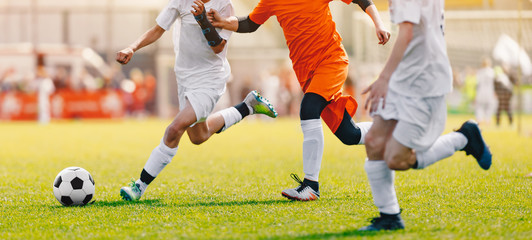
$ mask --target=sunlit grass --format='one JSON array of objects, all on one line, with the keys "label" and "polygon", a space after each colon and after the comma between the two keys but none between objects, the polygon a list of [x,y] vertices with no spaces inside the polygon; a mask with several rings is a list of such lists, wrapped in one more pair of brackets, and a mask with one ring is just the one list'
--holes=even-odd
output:
[{"label": "sunlit grass", "polygon": [[[248,119],[199,146],[193,145],[185,137],[173,161],[150,186],[140,202],[130,204],[119,199],[119,188],[138,176],[152,149],[158,144],[167,124],[168,120],[87,121],[55,122],[47,126],[27,122],[17,123],[0,122],[0,238],[38,239],[85,238],[167,239],[174,238],[201,239],[252,239],[261,238],[306,239],[353,238],[358,237],[396,239],[488,238],[527,239],[532,236],[532,179],[523,177],[532,171],[532,117],[523,117],[523,134],[518,134],[515,127],[483,126],[485,137],[494,153],[494,164],[489,171],[482,171],[472,158],[461,152],[423,171],[397,172],[396,187],[406,226],[404,231],[369,234],[356,232],[357,228],[367,225],[367,219],[377,215],[363,167],[365,152],[362,146],[344,146],[325,128],[326,142],[320,182],[321,200],[314,202],[290,202],[281,197],[280,190],[297,185],[288,175],[292,172],[302,175],[301,145],[302,137],[298,120],[282,119],[271,121]],[[80,166],[90,171],[96,182],[95,204],[83,207],[63,207],[55,199],[52,192],[52,182],[58,172],[67,166]],[[471,116],[449,116],[447,132],[457,127]]]}]

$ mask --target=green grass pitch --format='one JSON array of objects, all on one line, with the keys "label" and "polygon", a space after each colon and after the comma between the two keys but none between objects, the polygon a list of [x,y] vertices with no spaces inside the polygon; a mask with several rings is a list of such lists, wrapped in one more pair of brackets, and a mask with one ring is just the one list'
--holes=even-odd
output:
[{"label": "green grass pitch", "polygon": [[[83,121],[55,122],[47,126],[26,122],[18,123],[0,122],[0,239],[341,239],[345,238],[398,239],[530,239],[532,235],[532,179],[524,176],[532,171],[532,140],[531,136],[532,116],[525,116],[523,120],[524,134],[518,134],[514,127],[484,127],[483,132],[494,154],[494,164],[489,171],[482,171],[472,157],[460,152],[422,171],[396,172],[396,187],[406,226],[405,230],[393,232],[360,233],[355,230],[368,224],[367,219],[379,214],[373,204],[367,178],[363,168],[365,153],[364,146],[345,146],[325,128],[325,151],[320,178],[322,199],[314,202],[292,202],[281,197],[281,190],[297,185],[288,175],[293,172],[303,176],[301,154],[302,136],[298,119],[247,119],[220,135],[216,135],[203,145],[192,145],[185,136],[175,158],[151,185],[140,202],[130,203],[120,200],[119,189],[133,178],[137,178],[149,154],[159,141],[169,120]],[[62,207],[52,194],[52,182],[59,171],[68,166],[79,166],[89,170],[96,182],[95,203],[84,207]],[[449,116],[446,132],[452,131],[471,116]]]}]

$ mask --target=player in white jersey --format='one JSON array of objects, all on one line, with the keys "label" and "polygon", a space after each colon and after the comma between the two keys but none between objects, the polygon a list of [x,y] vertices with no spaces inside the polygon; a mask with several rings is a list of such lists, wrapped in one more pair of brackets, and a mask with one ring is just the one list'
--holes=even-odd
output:
[{"label": "player in white jersey", "polygon": [[140,175],[140,179],[132,182],[130,186],[122,187],[120,193],[124,200],[138,200],[142,195],[147,187],[171,160],[176,154],[181,137],[186,130],[192,143],[201,144],[210,138],[214,133],[218,133],[228,128],[250,114],[260,113],[275,118],[277,114],[269,102],[263,98],[255,91],[250,92],[246,97],[243,102],[233,107],[228,108],[211,115],[213,108],[225,90],[226,82],[230,76],[230,67],[226,57],[226,43],[232,33],[226,30],[216,29],[207,20],[206,11],[213,9],[226,16],[231,16],[233,12],[232,3],[228,0],[171,0],[155,20],[157,24],[137,39],[133,44],[117,53],[116,60],[123,64],[127,64],[135,51],[154,42],[177,21],[174,41],[176,52],[175,70],[178,84],[178,94],[180,110],[172,122],[167,128],[159,145],[153,150]]},{"label": "player in white jersey", "polygon": [[399,25],[398,37],[387,63],[376,81],[363,92],[369,94],[365,107],[370,108],[370,112],[374,119],[373,125],[366,136],[365,143],[368,158],[365,165],[375,204],[380,212],[380,217],[373,218],[370,225],[359,229],[362,231],[391,230],[404,228],[404,223],[400,216],[400,210],[394,187],[394,170],[422,169],[440,160],[453,155],[455,151],[462,150],[474,156],[481,168],[487,170],[491,165],[491,152],[482,137],[477,124],[467,120],[458,131],[441,136],[445,126],[447,108],[444,96],[452,90],[452,77],[450,64],[447,56],[443,30],[444,17],[443,12],[444,0],[389,0],[392,22]]}]

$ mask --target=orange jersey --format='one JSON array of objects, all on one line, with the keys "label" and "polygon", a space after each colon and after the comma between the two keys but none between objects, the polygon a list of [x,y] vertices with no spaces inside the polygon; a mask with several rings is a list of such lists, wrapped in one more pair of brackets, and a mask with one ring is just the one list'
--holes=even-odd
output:
[{"label": "orange jersey", "polygon": [[[348,64],[348,58],[341,42],[342,38],[337,31],[330,12],[329,3],[333,0],[261,0],[249,16],[252,21],[258,24],[262,24],[272,16],[276,16],[279,23],[283,30],[290,54],[294,70],[304,93],[310,92],[318,94],[331,103],[322,112],[321,116],[330,129],[335,133],[342,120],[345,110],[353,117],[357,108],[356,100],[350,96],[341,96],[341,90],[347,76]],[[347,4],[351,3],[351,0],[341,0]]]},{"label": "orange jersey", "polygon": [[[295,73],[300,81],[306,80],[312,78],[312,72],[324,61],[328,59],[341,59],[347,63],[348,59],[341,42],[343,40],[336,30],[336,26],[332,19],[329,4],[332,0],[261,0],[249,15],[250,19],[257,24],[262,24],[272,16],[276,16],[279,23],[283,30]],[[352,2],[349,0],[341,0],[347,3]]]}]

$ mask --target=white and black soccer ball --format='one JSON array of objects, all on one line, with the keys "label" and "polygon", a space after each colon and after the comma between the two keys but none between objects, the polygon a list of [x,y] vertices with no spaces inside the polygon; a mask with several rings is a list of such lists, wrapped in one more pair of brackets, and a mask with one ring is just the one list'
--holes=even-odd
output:
[{"label": "white and black soccer ball", "polygon": [[88,171],[80,167],[68,167],[61,171],[56,177],[53,184],[53,192],[56,198],[62,205],[67,206],[78,206],[87,204],[93,198],[95,191],[95,183],[92,177]]}]

